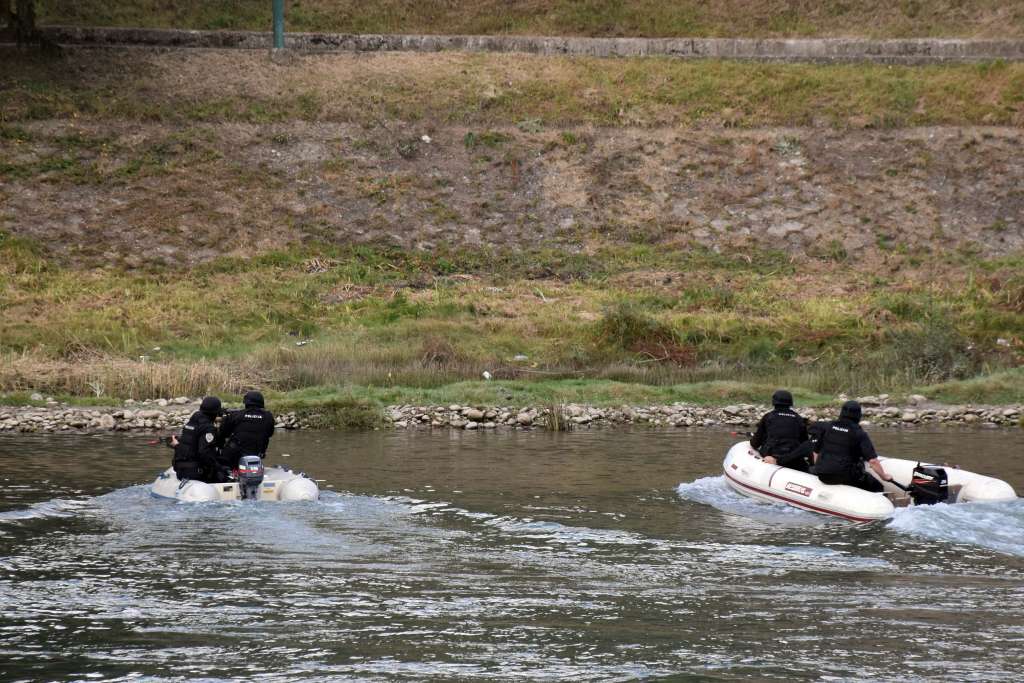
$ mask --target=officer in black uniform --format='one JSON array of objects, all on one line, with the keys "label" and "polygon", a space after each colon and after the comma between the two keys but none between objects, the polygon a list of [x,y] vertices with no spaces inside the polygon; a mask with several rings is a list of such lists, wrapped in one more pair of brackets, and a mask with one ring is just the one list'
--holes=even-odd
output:
[{"label": "officer in black uniform", "polygon": [[217,445],[215,420],[221,413],[221,401],[216,396],[208,396],[202,400],[199,411],[192,414],[183,428],[179,438],[172,437],[171,445],[174,449],[172,465],[179,480],[191,479],[208,482],[216,482],[217,461],[219,454]]},{"label": "officer in black uniform", "polygon": [[264,457],[274,430],[275,419],[271,412],[264,409],[264,397],[259,391],[249,391],[243,398],[244,409],[229,412],[223,421],[218,432],[217,442],[222,445],[220,464],[222,476],[227,476],[226,471],[236,468],[241,457],[247,455],[256,455]]},{"label": "officer in black uniform", "polygon": [[818,456],[815,463],[810,469],[824,484],[845,484],[875,492],[880,492],[884,489],[880,482],[865,471],[864,463],[871,467],[880,478],[887,481],[892,479],[885,471],[880,462],[870,439],[866,433],[859,425],[862,413],[860,404],[855,401],[847,401],[842,405],[839,419],[822,425],[823,429],[818,445]]},{"label": "officer in black uniform", "polygon": [[801,449],[801,445],[808,441],[808,435],[805,420],[792,410],[793,398],[790,392],[785,390],[777,390],[772,397],[773,410],[762,417],[750,442],[751,446],[759,451],[766,462],[806,472],[809,465],[807,458],[809,449]]}]

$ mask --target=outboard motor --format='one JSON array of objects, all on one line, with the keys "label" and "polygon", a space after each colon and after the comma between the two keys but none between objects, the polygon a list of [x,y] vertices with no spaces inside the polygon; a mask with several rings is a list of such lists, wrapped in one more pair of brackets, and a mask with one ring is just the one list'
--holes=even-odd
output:
[{"label": "outboard motor", "polygon": [[919,464],[913,469],[909,493],[915,505],[930,505],[947,501],[949,495],[948,484],[948,478],[946,472],[942,467],[926,466]]},{"label": "outboard motor", "polygon": [[259,490],[264,478],[264,468],[261,457],[256,455],[246,455],[240,459],[238,467],[238,479],[240,496],[244,500],[257,500]]}]

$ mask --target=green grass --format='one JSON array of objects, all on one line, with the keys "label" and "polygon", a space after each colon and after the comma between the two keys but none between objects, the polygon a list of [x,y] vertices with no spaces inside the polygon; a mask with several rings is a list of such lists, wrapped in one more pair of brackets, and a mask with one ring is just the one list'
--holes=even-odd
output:
[{"label": "green grass", "polygon": [[278,413],[293,412],[313,429],[370,430],[384,426],[384,416],[378,401],[349,394],[340,394],[331,397],[314,400],[278,399],[273,406]]},{"label": "green grass", "polygon": [[[324,387],[269,394],[283,409],[304,408],[312,409],[330,405],[332,401],[344,400],[354,405],[445,405],[506,406],[513,407],[576,403],[606,407],[684,402],[702,405],[720,405],[739,402],[766,403],[777,386],[725,381],[655,386],[605,380],[563,380],[518,380],[462,381],[431,388],[399,387]],[[834,401],[832,397],[798,388],[794,393],[799,405],[817,406],[829,405]]]},{"label": "green grass", "polygon": [[987,376],[943,383],[921,388],[922,392],[930,398],[950,403],[1024,403],[1024,368],[1016,368],[1011,370],[997,372]]},{"label": "green grass", "polygon": [[[378,127],[382,121],[434,122],[472,127],[464,141],[474,154],[502,154],[509,134],[493,130],[529,121],[535,126],[697,126],[722,123],[737,127],[825,125],[884,128],[933,125],[1011,125],[1019,121],[1020,92],[1024,91],[1024,65],[1005,63],[912,67],[873,65],[756,64],[721,61],[689,61],[661,58],[603,60],[598,59],[449,53],[416,55],[384,54],[367,59],[345,54],[305,57],[300,64],[270,68],[263,55],[244,53],[169,53],[110,50],[76,53],[58,62],[7,49],[0,52],[0,76],[5,82],[5,105],[0,121],[11,136],[20,122],[51,119],[119,120],[187,124],[207,122],[279,123],[299,120],[345,122]],[[185,154],[181,149],[151,150],[148,165],[159,168],[168,156]],[[47,163],[60,164],[91,156],[85,151],[57,155]],[[175,76],[183,69],[204,74],[202,79],[183,83]],[[41,170],[20,165],[3,170],[8,175]],[[405,145],[405,154],[417,154],[416,146]],[[80,69],[67,70],[68,59]]]},{"label": "green grass", "polygon": [[10,392],[0,393],[0,405],[15,407],[41,407],[46,406],[46,401],[31,400],[31,392],[24,391],[18,392]]},{"label": "green grass", "polygon": [[[444,389],[472,399],[477,391],[499,392],[498,385],[460,386],[488,370],[514,398],[529,385],[532,399],[546,403],[556,398],[544,382],[557,379],[560,396],[589,401],[699,400],[709,381],[721,400],[752,400],[772,386],[795,386],[817,394],[890,392],[989,374],[1021,363],[1024,314],[1016,295],[1007,296],[1007,283],[1016,283],[1017,260],[974,261],[930,287],[879,279],[869,272],[848,274],[856,294],[841,297],[809,291],[794,299],[791,276],[831,270],[828,260],[777,261],[772,253],[754,254],[753,264],[728,254],[637,245],[604,247],[574,255],[542,247],[517,252],[484,250],[416,252],[367,247],[308,246],[266,253],[251,259],[222,258],[185,272],[154,267],[147,272],[110,268],[88,271],[60,267],[29,241],[0,236],[0,305],[5,309],[0,344],[9,353],[0,360],[0,390],[56,393],[118,397],[196,395],[211,390],[239,393],[252,384],[289,392],[318,387],[369,387],[377,401]],[[687,273],[699,285],[623,284],[622,277],[654,271]],[[973,392],[1002,400],[1017,393],[994,381],[943,392]],[[327,268],[310,273],[305,265],[314,257]],[[693,396],[674,386],[702,386]],[[331,299],[334,293],[351,291],[352,298]]]},{"label": "green grass", "polygon": [[[109,397],[103,397],[61,394],[46,397],[52,398],[58,403],[81,407],[109,407],[120,403]],[[45,400],[31,400],[32,392],[24,391],[0,393],[0,406],[17,407],[45,407],[49,405]]]},{"label": "green grass", "polygon": [[[716,3],[687,0],[542,0],[535,2],[440,0],[380,0],[370,3],[353,0],[304,0],[287,4],[286,22],[290,31],[331,31],[365,33],[443,33],[614,36],[747,36],[752,37],[844,35],[880,37],[972,36],[987,37],[1019,37],[1024,35],[1024,11],[1011,4],[994,0],[945,0],[888,3],[877,0],[828,1],[796,4],[783,0],[728,0]],[[188,0],[171,3],[148,0],[115,3],[98,0],[46,0],[39,3],[41,21],[55,23],[209,29],[270,29],[270,2],[263,0]]]}]

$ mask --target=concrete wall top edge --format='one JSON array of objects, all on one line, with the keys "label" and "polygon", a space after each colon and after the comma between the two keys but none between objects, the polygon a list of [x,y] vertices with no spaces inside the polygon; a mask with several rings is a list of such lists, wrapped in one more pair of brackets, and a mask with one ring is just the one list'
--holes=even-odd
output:
[{"label": "concrete wall top edge", "polygon": [[[511,52],[609,57],[664,56],[679,58],[711,58],[780,61],[864,61],[902,63],[938,63],[993,60],[1024,61],[1024,41],[1003,40],[929,39],[903,39],[875,40],[852,38],[809,39],[697,38],[589,38],[546,36],[406,35],[312,33],[288,33],[285,46],[300,52],[357,51],[433,51],[449,50]],[[50,26],[43,29],[54,42],[84,46],[118,46],[270,49],[272,38],[269,32],[104,28]]]}]

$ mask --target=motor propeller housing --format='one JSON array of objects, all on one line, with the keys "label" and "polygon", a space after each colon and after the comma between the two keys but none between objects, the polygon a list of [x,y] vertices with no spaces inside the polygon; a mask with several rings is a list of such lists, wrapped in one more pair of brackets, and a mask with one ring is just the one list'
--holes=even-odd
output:
[{"label": "motor propeller housing", "polygon": [[915,505],[931,505],[948,501],[949,495],[948,476],[944,468],[940,467],[918,464],[913,470],[909,493]]},{"label": "motor propeller housing", "polygon": [[246,455],[241,457],[238,467],[238,480],[240,497],[244,500],[249,499],[254,500],[258,498],[259,490],[264,478],[264,467],[261,456],[255,455]]}]

